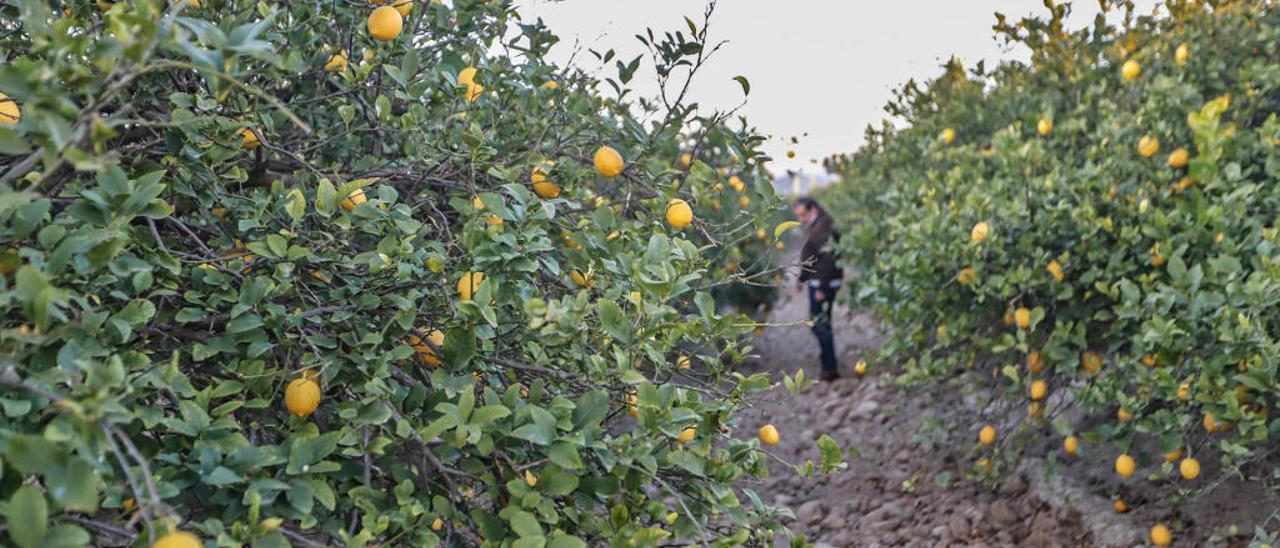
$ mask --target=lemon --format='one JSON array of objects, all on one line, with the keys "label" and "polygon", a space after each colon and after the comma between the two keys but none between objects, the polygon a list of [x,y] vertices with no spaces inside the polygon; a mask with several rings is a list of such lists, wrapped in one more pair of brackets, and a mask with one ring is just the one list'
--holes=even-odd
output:
[{"label": "lemon", "polygon": [[[409,335],[409,342],[416,352],[420,360],[432,367],[440,365],[442,362],[436,354],[436,348],[443,348],[445,340],[445,334],[439,330],[433,330],[429,332],[424,329],[419,329]],[[428,333],[424,339],[420,334],[422,333]]]},{"label": "lemon", "polygon": [[1199,476],[1201,468],[1199,462],[1193,458],[1189,457],[1182,460],[1179,466],[1179,470],[1182,477],[1188,480],[1194,480]]},{"label": "lemon", "polygon": [[739,193],[743,192],[745,188],[745,184],[739,177],[735,175],[730,177],[729,182],[730,186],[734,188]]},{"label": "lemon", "polygon": [[351,192],[348,196],[341,201],[340,206],[348,212],[353,211],[357,206],[366,202],[367,200],[366,196],[362,188],[357,188]]},{"label": "lemon", "polygon": [[677,367],[683,369],[687,369],[691,367],[691,359],[687,356],[681,356],[677,358],[676,363]]},{"label": "lemon", "polygon": [[457,284],[457,290],[460,296],[460,300],[465,301],[470,301],[476,289],[483,282],[484,276],[483,272],[472,272],[470,271],[463,274]]},{"label": "lemon", "polygon": [[1152,529],[1150,535],[1152,543],[1156,546],[1169,546],[1172,541],[1172,533],[1166,525],[1162,524],[1157,524]]},{"label": "lemon", "polygon": [[260,147],[261,143],[255,131],[247,128],[240,128],[238,131],[242,138],[242,148],[248,150],[253,150]]},{"label": "lemon", "polygon": [[1102,367],[1102,359],[1099,354],[1092,352],[1085,352],[1081,358],[1081,364],[1083,369],[1090,373],[1098,373]]},{"label": "lemon", "polygon": [[152,548],[201,548],[203,545],[198,537],[191,533],[183,531],[173,531],[158,539],[152,546]]},{"label": "lemon", "polygon": [[682,430],[677,437],[677,442],[683,445],[694,439],[696,432],[696,428],[687,428]]},{"label": "lemon", "polygon": [[1117,459],[1115,463],[1115,471],[1123,478],[1127,478],[1132,475],[1136,468],[1136,463],[1132,457],[1127,454],[1122,454]]},{"label": "lemon", "polygon": [[1029,395],[1032,400],[1038,401],[1043,399],[1046,397],[1048,388],[1047,383],[1043,380],[1036,380],[1031,383],[1029,390]]},{"label": "lemon", "polygon": [[1177,391],[1177,398],[1184,401],[1189,400],[1190,396],[1190,387],[1188,383],[1182,383],[1179,387]]},{"label": "lemon", "polygon": [[1210,413],[1205,413],[1202,424],[1206,432],[1210,432],[1211,433],[1219,430],[1219,426],[1216,422],[1214,416]]},{"label": "lemon", "polygon": [[1034,374],[1043,371],[1044,365],[1041,353],[1038,351],[1033,351],[1028,354],[1027,360],[1029,371]]},{"label": "lemon", "polygon": [[396,8],[389,6],[381,6],[372,11],[367,21],[367,29],[371,37],[379,41],[389,41],[395,39],[403,31],[403,16]]},{"label": "lemon", "polygon": [[349,67],[349,61],[347,51],[344,49],[336,54],[330,56],[330,57],[323,67],[325,71],[336,72],[343,72]]},{"label": "lemon", "polygon": [[681,229],[689,225],[693,219],[693,213],[691,208],[688,203],[680,199],[674,199],[669,202],[666,211],[666,221],[674,228]]},{"label": "lemon", "polygon": [[594,286],[594,281],[590,275],[590,272],[585,274],[579,270],[575,269],[571,271],[570,276],[574,284],[580,287],[588,288]]},{"label": "lemon", "polygon": [[600,146],[594,154],[594,166],[598,173],[608,178],[615,177],[622,173],[625,164],[623,159],[619,152],[611,147],[607,146]]},{"label": "lemon", "polygon": [[767,446],[773,446],[778,444],[780,438],[778,430],[772,424],[766,424],[759,429],[758,435],[761,442]]},{"label": "lemon", "polygon": [[1147,354],[1142,357],[1142,361],[1143,365],[1149,368],[1155,367],[1158,363],[1158,356],[1153,354]]},{"label": "lemon", "polygon": [[990,231],[990,225],[984,221],[975,224],[971,230],[971,240],[974,242],[980,242],[984,241],[989,237]]},{"label": "lemon", "polygon": [[1129,510],[1129,506],[1122,500],[1116,500],[1114,504],[1115,511],[1118,513],[1127,513]]},{"label": "lemon", "polygon": [[1187,44],[1183,43],[1178,46],[1175,51],[1175,62],[1180,65],[1185,63],[1189,57],[1189,48]]},{"label": "lemon", "polygon": [[941,131],[939,137],[940,141],[945,145],[950,145],[954,140],[956,136],[956,132],[951,128],[946,128]]},{"label": "lemon", "polygon": [[478,71],[476,67],[467,67],[460,71],[457,77],[457,82],[466,87],[464,95],[468,102],[473,101],[483,93],[484,89],[483,85],[475,81],[475,77]]},{"label": "lemon", "polygon": [[1117,411],[1117,417],[1118,421],[1122,423],[1126,423],[1132,420],[1133,416],[1128,410],[1122,408]]},{"label": "lemon", "polygon": [[1024,307],[1020,307],[1015,310],[1015,322],[1019,329],[1023,329],[1024,330],[1029,328],[1031,320],[1031,311]]},{"label": "lemon", "polygon": [[683,168],[687,168],[691,166],[692,160],[692,153],[683,153],[680,157],[680,164]]},{"label": "lemon", "polygon": [[21,119],[21,112],[20,108],[15,100],[0,92],[0,124],[17,125]]},{"label": "lemon", "polygon": [[1062,282],[1065,278],[1065,274],[1060,263],[1056,260],[1052,260],[1046,267],[1046,269],[1057,282]]},{"label": "lemon", "polygon": [[996,440],[997,432],[995,428],[990,425],[985,425],[980,431],[979,436],[979,440],[982,445],[991,445]]},{"label": "lemon", "polygon": [[530,176],[532,187],[536,195],[543,199],[553,199],[558,197],[561,192],[561,188],[553,182],[548,180],[548,169],[554,166],[554,162],[544,161],[542,166],[535,166]]},{"label": "lemon", "polygon": [[1189,151],[1184,148],[1178,148],[1171,153],[1168,158],[1167,163],[1171,168],[1180,169],[1186,167],[1189,159]]},{"label": "lemon", "polygon": [[861,376],[865,374],[867,370],[867,364],[864,360],[860,360],[854,365],[854,370],[857,375]]},{"label": "lemon", "polygon": [[1171,452],[1165,454],[1164,457],[1165,461],[1170,463],[1177,462],[1181,458],[1183,454],[1183,448],[1178,448]]},{"label": "lemon", "polygon": [[743,196],[739,198],[739,203],[740,207],[745,208],[749,206],[751,202],[749,198],[745,196]]},{"label": "lemon", "polygon": [[1048,118],[1041,118],[1037,125],[1037,129],[1038,133],[1042,136],[1047,136],[1052,132],[1054,125],[1052,120]]},{"label": "lemon", "polygon": [[638,401],[638,396],[633,393],[626,395],[626,401],[628,409],[628,415],[635,418],[638,414],[638,409],[637,405]]},{"label": "lemon", "polygon": [[443,528],[444,524],[443,519],[437,518],[433,520],[430,526],[433,531],[439,531]]},{"label": "lemon", "polygon": [[1159,140],[1151,135],[1145,135],[1139,139],[1137,147],[1140,154],[1144,157],[1151,157],[1158,153],[1160,146]]},{"label": "lemon", "polygon": [[972,267],[965,267],[958,272],[956,276],[956,282],[964,286],[968,286],[977,282],[977,273]]},{"label": "lemon", "polygon": [[1141,66],[1136,60],[1128,60],[1121,66],[1121,74],[1124,79],[1131,81],[1135,80],[1141,75]]},{"label": "lemon", "polygon": [[412,10],[413,6],[413,0],[396,0],[392,5],[400,14],[402,17],[407,17]]},{"label": "lemon", "polygon": [[531,487],[536,486],[538,479],[531,471],[526,469],[524,472],[524,479],[527,484]]},{"label": "lemon", "polygon": [[796,157],[796,152],[793,150],[788,150],[786,154],[789,159],[792,159]]},{"label": "lemon", "polygon": [[319,384],[315,380],[304,376],[291,381],[286,389],[285,396],[286,407],[290,413],[300,417],[306,417],[313,413],[318,406],[321,398],[321,392]]},{"label": "lemon", "polygon": [[762,228],[756,231],[756,235],[758,239],[763,240],[767,240],[767,232]]},{"label": "lemon", "polygon": [[1066,437],[1063,442],[1063,449],[1066,454],[1070,456],[1076,456],[1079,449],[1079,440],[1076,436],[1072,435]]}]

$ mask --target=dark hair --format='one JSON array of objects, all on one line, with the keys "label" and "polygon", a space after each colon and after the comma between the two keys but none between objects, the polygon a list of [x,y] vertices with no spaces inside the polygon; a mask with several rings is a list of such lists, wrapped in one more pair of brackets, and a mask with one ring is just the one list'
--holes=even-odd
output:
[{"label": "dark hair", "polygon": [[795,206],[803,206],[807,210],[811,210],[816,208],[821,209],[817,201],[812,198],[808,197],[802,197],[795,200]]}]

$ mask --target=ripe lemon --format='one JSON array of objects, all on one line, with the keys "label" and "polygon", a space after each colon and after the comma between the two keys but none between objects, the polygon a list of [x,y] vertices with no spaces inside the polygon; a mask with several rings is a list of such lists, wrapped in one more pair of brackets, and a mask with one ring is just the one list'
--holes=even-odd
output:
[{"label": "ripe lemon", "polygon": [[1092,352],[1085,352],[1081,358],[1081,363],[1082,367],[1086,372],[1093,373],[1098,373],[1102,367],[1102,359],[1099,354]]},{"label": "ripe lemon", "polygon": [[687,356],[681,356],[677,358],[676,363],[677,367],[683,369],[687,369],[691,367],[691,359]]},{"label": "ripe lemon", "polygon": [[976,283],[977,279],[977,273],[972,267],[966,267],[957,272],[956,279],[957,283],[966,286]]},{"label": "ripe lemon", "polygon": [[693,216],[692,210],[688,203],[680,199],[673,199],[668,204],[665,216],[668,223],[673,227],[679,229],[686,227],[692,222]]},{"label": "ripe lemon", "polygon": [[981,242],[987,239],[990,233],[990,225],[984,221],[975,224],[971,230],[971,240],[974,242]]},{"label": "ripe lemon", "polygon": [[1048,136],[1052,131],[1054,127],[1053,121],[1048,118],[1041,118],[1037,125],[1037,129],[1038,133],[1042,136]]},{"label": "ripe lemon", "polygon": [[1117,411],[1117,417],[1118,421],[1122,423],[1126,423],[1132,420],[1132,414],[1127,410],[1122,408]]},{"label": "ripe lemon", "polygon": [[306,417],[313,413],[318,406],[321,398],[321,392],[319,384],[315,380],[304,376],[291,381],[286,389],[285,396],[286,407],[290,413],[300,417]]},{"label": "ripe lemon", "polygon": [[198,537],[191,533],[183,531],[173,531],[158,539],[152,546],[152,548],[202,548],[203,545]]},{"label": "ripe lemon", "polygon": [[1117,459],[1115,463],[1115,471],[1123,478],[1127,478],[1132,475],[1136,468],[1136,463],[1134,459],[1127,454],[1122,454]]},{"label": "ripe lemon", "polygon": [[1189,151],[1184,148],[1179,148],[1170,153],[1167,163],[1171,168],[1180,169],[1186,167],[1189,159]]},{"label": "ripe lemon", "polygon": [[1172,541],[1172,536],[1171,532],[1167,526],[1163,524],[1157,524],[1152,529],[1150,534],[1152,543],[1156,546],[1169,546]]},{"label": "ripe lemon", "polygon": [[0,92],[0,124],[17,125],[21,119],[21,112],[20,108],[15,100]]},{"label": "ripe lemon", "polygon": [[323,67],[325,71],[336,72],[343,72],[348,68],[349,62],[347,50],[344,49],[339,52],[330,56],[330,57]]},{"label": "ripe lemon", "polygon": [[1062,282],[1065,278],[1065,274],[1060,263],[1056,260],[1052,260],[1046,267],[1046,269],[1057,282]]},{"label": "ripe lemon", "polygon": [[635,418],[638,414],[638,409],[637,405],[638,401],[638,396],[633,393],[626,395],[626,401],[628,409],[628,415]]},{"label": "ripe lemon", "polygon": [[1024,307],[1020,307],[1015,310],[1015,322],[1019,329],[1025,329],[1029,328],[1031,319],[1031,311]]},{"label": "ripe lemon", "polygon": [[763,240],[767,240],[767,232],[762,228],[756,231],[756,235],[758,239]]},{"label": "ripe lemon", "polygon": [[483,282],[484,276],[484,272],[472,272],[470,271],[463,274],[457,284],[457,290],[460,296],[460,300],[465,301],[470,301],[476,289]]},{"label": "ripe lemon", "polygon": [[1181,458],[1183,454],[1183,448],[1178,448],[1171,452],[1165,454],[1164,457],[1165,461],[1170,463],[1177,462]]},{"label": "ripe lemon", "polygon": [[1182,383],[1179,387],[1177,391],[1177,398],[1184,401],[1189,400],[1190,396],[1190,388],[1189,383]]},{"label": "ripe lemon", "polygon": [[367,29],[371,37],[379,41],[389,41],[395,39],[403,30],[403,16],[396,8],[389,6],[381,6],[372,11],[367,21]]},{"label": "ripe lemon", "polygon": [[392,5],[401,15],[403,17],[407,17],[413,7],[413,0],[397,0]]},{"label": "ripe lemon", "polygon": [[745,188],[745,184],[739,177],[735,175],[730,177],[729,184],[739,193],[743,192]]},{"label": "ripe lemon", "polygon": [[982,445],[991,445],[995,441],[997,433],[996,429],[990,425],[985,425],[980,431],[979,436],[979,440]]},{"label": "ripe lemon", "polygon": [[1118,513],[1127,513],[1129,510],[1129,506],[1122,500],[1116,500],[1114,504],[1115,511]]},{"label": "ripe lemon", "polygon": [[945,128],[940,132],[939,138],[944,145],[950,145],[954,140],[956,136],[956,132],[951,128]]},{"label": "ripe lemon", "polygon": [[353,211],[357,206],[366,202],[367,200],[366,196],[362,188],[357,188],[351,192],[348,196],[341,201],[340,206],[348,212]]},{"label": "ripe lemon", "polygon": [[549,173],[547,170],[554,166],[554,162],[548,161],[543,161],[541,166],[535,166],[531,172],[530,179],[534,193],[543,199],[553,199],[558,197],[561,192],[561,188],[553,182],[548,180]]},{"label": "ripe lemon", "polygon": [[682,430],[677,437],[677,442],[683,445],[694,439],[696,432],[696,428],[687,428]]},{"label": "ripe lemon", "polygon": [[575,269],[571,271],[570,276],[574,284],[580,287],[588,288],[594,286],[594,281],[590,275],[590,271],[585,274],[579,270]]},{"label": "ripe lemon", "polygon": [[1180,65],[1185,63],[1189,57],[1189,48],[1187,44],[1183,43],[1178,46],[1175,51],[1175,62]]},{"label": "ripe lemon", "polygon": [[1202,423],[1205,431],[1211,433],[1216,431],[1219,429],[1219,425],[1216,422],[1214,416],[1210,413],[1205,413]]},{"label": "ripe lemon", "polygon": [[857,375],[861,376],[865,374],[867,369],[867,364],[864,360],[860,360],[854,365],[854,370]]},{"label": "ripe lemon", "polygon": [[759,438],[762,443],[767,446],[773,446],[778,444],[779,440],[779,432],[772,424],[766,424],[759,429]]},{"label": "ripe lemon", "polygon": [[1075,435],[1065,437],[1063,444],[1063,449],[1066,454],[1070,456],[1076,456],[1079,449],[1079,440]]},{"label": "ripe lemon", "polygon": [[687,168],[691,166],[692,160],[692,153],[683,153],[680,157],[680,164],[683,168]]},{"label": "ripe lemon", "polygon": [[1131,81],[1135,80],[1141,75],[1141,66],[1136,60],[1128,60],[1121,66],[1121,73],[1124,79]]},{"label": "ripe lemon", "polygon": [[1027,358],[1029,371],[1034,374],[1043,371],[1044,365],[1041,353],[1038,351],[1033,351],[1029,353]]},{"label": "ripe lemon", "polygon": [[443,528],[444,524],[443,519],[437,518],[433,520],[430,526],[433,531],[439,531]]},{"label": "ripe lemon", "polygon": [[[432,367],[440,365],[442,362],[436,354],[436,348],[443,348],[445,340],[445,334],[439,330],[433,330],[429,332],[420,328],[415,333],[411,333],[409,339],[410,344],[415,350],[420,360]],[[427,333],[425,340],[419,333]]]},{"label": "ripe lemon", "polygon": [[474,80],[478,71],[477,67],[466,67],[460,71],[457,77],[457,83],[466,87],[464,95],[468,102],[473,101],[483,93],[484,86]]},{"label": "ripe lemon", "polygon": [[745,208],[749,207],[751,202],[749,198],[750,197],[742,196],[739,200],[740,207]]},{"label": "ripe lemon", "polygon": [[625,165],[622,157],[618,151],[608,146],[601,146],[596,151],[593,158],[594,166],[598,173],[603,176],[609,178],[615,177],[622,173]]},{"label": "ripe lemon", "polygon": [[238,131],[242,138],[242,148],[246,150],[253,150],[260,147],[261,143],[255,131],[245,128],[240,128]]},{"label": "ripe lemon", "polygon": [[1158,355],[1152,354],[1147,354],[1143,356],[1142,361],[1143,365],[1149,368],[1155,367],[1158,363],[1159,359]]},{"label": "ripe lemon", "polygon": [[1145,135],[1139,139],[1137,146],[1139,152],[1141,156],[1149,158],[1158,153],[1160,146],[1158,139],[1150,135]]},{"label": "ripe lemon", "polygon": [[1201,468],[1199,462],[1194,458],[1189,457],[1182,460],[1179,466],[1179,470],[1182,477],[1188,480],[1194,480],[1199,476]]},{"label": "ripe lemon", "polygon": [[1033,402],[1028,405],[1028,415],[1030,419],[1037,421],[1043,420],[1044,416],[1044,406],[1039,402]]},{"label": "ripe lemon", "polygon": [[1044,399],[1047,394],[1047,383],[1043,380],[1036,380],[1031,383],[1029,390],[1029,395],[1032,400],[1038,401]]}]

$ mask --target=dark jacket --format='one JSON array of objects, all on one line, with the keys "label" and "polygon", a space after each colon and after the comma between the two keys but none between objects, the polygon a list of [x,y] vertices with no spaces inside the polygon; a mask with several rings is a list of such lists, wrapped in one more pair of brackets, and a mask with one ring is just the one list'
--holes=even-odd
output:
[{"label": "dark jacket", "polygon": [[843,279],[843,271],[837,264],[837,254],[828,245],[839,241],[839,234],[834,227],[834,218],[824,210],[819,208],[817,218],[806,228],[805,237],[800,256],[802,267],[799,278],[802,283],[817,279],[820,284],[819,289],[830,294],[832,281]]}]

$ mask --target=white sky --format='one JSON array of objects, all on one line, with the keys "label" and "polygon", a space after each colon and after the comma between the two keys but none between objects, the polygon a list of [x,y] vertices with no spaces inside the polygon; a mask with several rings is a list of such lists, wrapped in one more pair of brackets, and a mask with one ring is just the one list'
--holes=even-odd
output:
[{"label": "white sky", "polygon": [[[937,76],[948,57],[957,55],[969,69],[984,58],[990,65],[1002,59],[1026,59],[1026,50],[1003,51],[990,31],[997,10],[1014,20],[1022,15],[1047,13],[1040,0],[720,0],[712,22],[711,39],[729,41],[698,76],[690,95],[705,108],[730,108],[742,100],[741,87],[731,79],[740,73],[749,79],[753,90],[742,113],[770,138],[764,149],[774,158],[773,171],[793,170],[820,171],[810,160],[853,151],[861,144],[864,128],[885,118],[882,108],[891,97],[891,90],[912,78],[921,80]],[[519,0],[520,14],[529,21],[541,16],[563,41],[554,48],[552,58],[559,63],[568,60],[576,44],[602,52],[613,47],[627,62],[645,50],[634,36],[652,27],[655,32],[686,30],[682,17],[686,15],[701,25],[704,0]],[[1091,23],[1098,9],[1096,0],[1078,0],[1070,21],[1073,28]],[[631,85],[640,93],[654,93],[652,64],[646,58]],[[611,66],[602,72],[594,57],[583,51],[576,60],[580,66],[603,77],[617,74]],[[1139,13],[1149,13],[1158,0],[1138,0]],[[797,158],[789,161],[784,153],[793,148]],[[798,145],[788,144],[792,135],[801,139]]]}]

